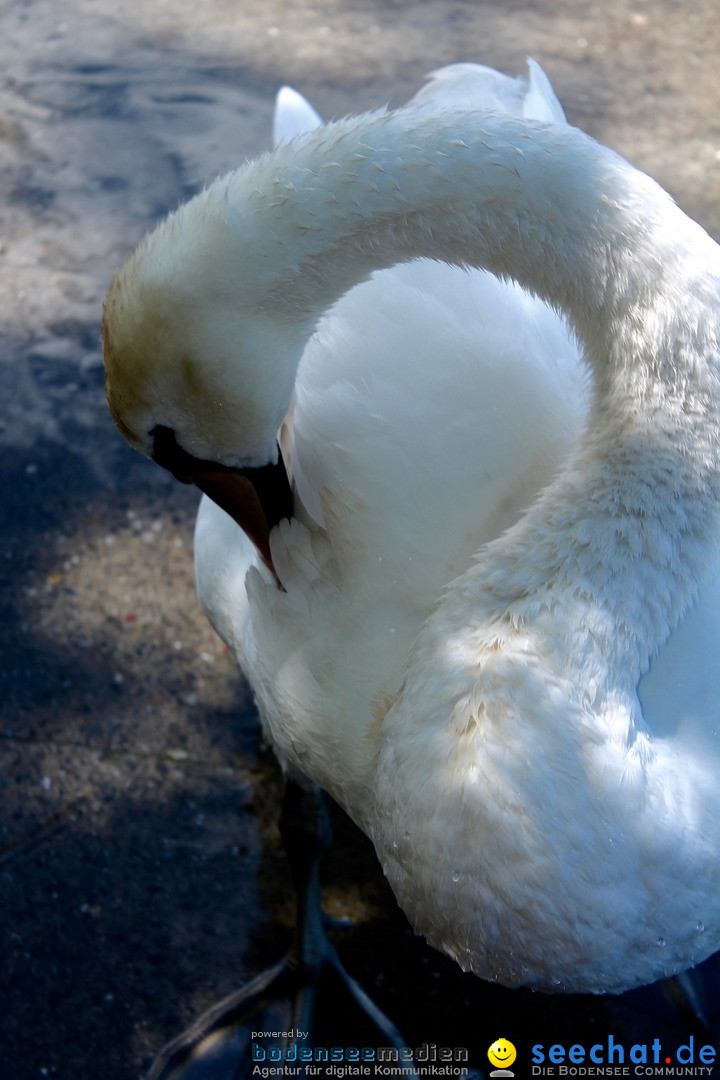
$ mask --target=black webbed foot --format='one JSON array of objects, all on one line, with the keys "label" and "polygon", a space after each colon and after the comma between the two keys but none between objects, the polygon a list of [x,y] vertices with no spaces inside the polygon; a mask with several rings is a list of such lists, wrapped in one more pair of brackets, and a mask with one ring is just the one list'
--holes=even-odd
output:
[{"label": "black webbed foot", "polygon": [[[360,1012],[372,1046],[384,1045],[398,1051],[399,1063],[403,1063],[406,1044],[399,1031],[344,968],[327,934],[321,904],[319,862],[331,836],[326,796],[317,788],[306,789],[293,781],[287,781],[280,826],[295,885],[297,905],[296,936],[289,955],[202,1015],[192,1026],[161,1050],[145,1080],[239,1080],[252,1075],[254,1066],[286,1063],[298,1068],[297,1077],[306,1075],[298,1050],[312,1048],[314,1057],[322,1046],[338,1046],[326,1014],[341,1016],[352,1010]],[[273,1043],[259,1034],[271,1031],[294,1033]],[[252,1054],[279,1054],[279,1059],[255,1059]],[[411,1060],[404,1073],[411,1078],[417,1076]],[[313,1065],[323,1062],[316,1056]]]}]

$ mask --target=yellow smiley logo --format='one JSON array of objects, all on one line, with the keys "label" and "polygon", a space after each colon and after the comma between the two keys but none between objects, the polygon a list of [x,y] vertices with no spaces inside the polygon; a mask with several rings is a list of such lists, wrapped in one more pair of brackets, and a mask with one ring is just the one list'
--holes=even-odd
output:
[{"label": "yellow smiley logo", "polygon": [[500,1039],[496,1040],[490,1047],[488,1051],[488,1056],[489,1060],[493,1066],[503,1069],[512,1065],[516,1058],[517,1053],[514,1045],[506,1039]]}]

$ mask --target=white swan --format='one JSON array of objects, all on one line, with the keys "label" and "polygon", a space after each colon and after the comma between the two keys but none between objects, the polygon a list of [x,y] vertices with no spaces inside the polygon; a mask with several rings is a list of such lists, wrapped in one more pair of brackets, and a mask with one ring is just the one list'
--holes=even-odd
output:
[{"label": "white swan", "polygon": [[[535,68],[528,92],[496,75],[499,111],[483,111],[453,98],[451,75],[405,109],[370,114],[314,129],[212,185],[150,234],[117,277],[105,303],[104,340],[109,408],[132,444],[209,492],[242,521],[240,469],[265,482],[276,459],[277,430],[294,480],[294,517],[268,530],[286,511],[284,500],[248,524],[263,559],[224,512],[205,499],[196,530],[200,598],[252,681],[265,728],[283,764],[325,786],[370,836],[400,904],[429,941],[484,978],[562,991],[617,991],[687,967],[720,946],[720,793],[716,779],[720,573],[718,569],[718,248],[652,180],[568,125]],[[458,268],[477,266],[518,282],[540,298]],[[585,425],[586,400],[573,335],[577,335],[593,385]],[[550,124],[521,118],[534,92]],[[456,266],[408,262],[421,256]]]}]

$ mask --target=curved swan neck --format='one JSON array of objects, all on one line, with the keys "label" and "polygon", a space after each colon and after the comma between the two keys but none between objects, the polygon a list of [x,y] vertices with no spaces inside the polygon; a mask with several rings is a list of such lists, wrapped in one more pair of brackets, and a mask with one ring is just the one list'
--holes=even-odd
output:
[{"label": "curved swan neck", "polygon": [[[653,649],[689,602],[700,576],[720,494],[718,454],[718,248],[653,181],[574,128],[540,125],[479,112],[428,117],[409,109],[330,124],[234,174],[220,190],[226,221],[256,255],[258,305],[276,318],[309,329],[337,298],[375,270],[420,256],[484,268],[512,278],[564,311],[583,343],[595,382],[593,414],[577,459],[467,582],[473,589],[498,590],[498,612],[567,571],[568,552],[578,555],[575,596],[584,596],[581,606],[604,607],[610,618],[606,656],[640,640],[636,670],[643,669]],[[639,566],[665,584],[662,598],[633,571]],[[608,575],[617,572],[619,587],[607,596]]]},{"label": "curved swan neck", "polygon": [[637,333],[655,354],[662,345],[664,317],[676,302],[687,303],[685,283],[701,288],[708,271],[718,272],[717,248],[653,181],[572,127],[542,125],[478,111],[429,117],[408,109],[333,123],[292,142],[234,174],[222,189],[227,220],[242,227],[243,240],[252,250],[265,305],[277,315],[312,322],[349,288],[379,269],[420,256],[484,268],[515,279],[565,312],[586,346],[590,362],[605,366],[612,358],[612,346],[625,332],[639,362]]}]

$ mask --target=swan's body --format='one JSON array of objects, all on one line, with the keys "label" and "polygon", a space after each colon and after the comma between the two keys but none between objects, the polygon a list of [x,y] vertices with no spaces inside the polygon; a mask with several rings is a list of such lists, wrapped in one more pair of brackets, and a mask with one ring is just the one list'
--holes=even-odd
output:
[{"label": "swan's body", "polygon": [[[482,977],[554,990],[619,990],[686,967],[720,946],[720,794],[714,777],[720,757],[715,728],[720,688],[713,657],[720,638],[718,537],[718,248],[651,180],[565,124],[554,97],[533,70],[529,90],[493,103],[522,117],[535,94],[543,124],[457,104],[450,77],[403,111],[366,115],[312,131],[215,184],[175,214],[140,247],[109,293],[104,327],[110,408],[128,439],[152,453],[154,430],[171,428],[186,455],[229,468],[262,466],[274,458],[277,428],[295,486],[295,516],[270,534],[270,554],[282,591],[234,522],[204,499],[196,531],[200,599],[249,676],[267,732],[284,764],[326,787],[371,837],[400,903],[420,932]],[[479,267],[516,279],[542,299],[478,273],[410,260],[419,256]],[[594,384],[590,395],[579,367],[576,333]]]}]

